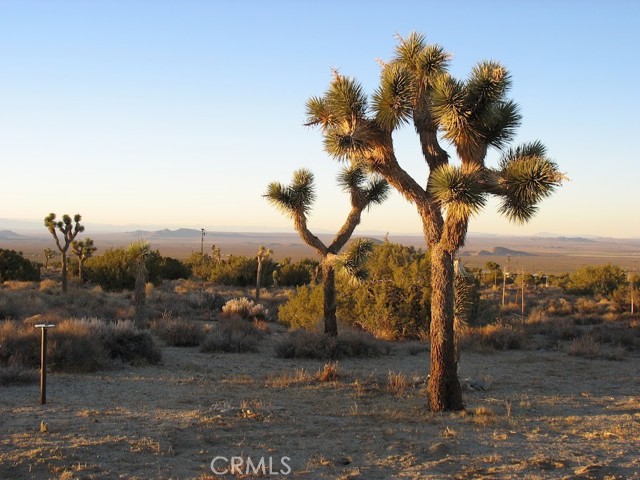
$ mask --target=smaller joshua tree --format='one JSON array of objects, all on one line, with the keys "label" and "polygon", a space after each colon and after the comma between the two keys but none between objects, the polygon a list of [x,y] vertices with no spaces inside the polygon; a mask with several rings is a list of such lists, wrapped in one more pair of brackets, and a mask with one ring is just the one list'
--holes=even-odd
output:
[{"label": "smaller joshua tree", "polygon": [[256,287],[256,291],[255,295],[256,299],[256,302],[259,301],[262,278],[262,266],[264,261],[268,260],[273,253],[273,249],[268,249],[262,245],[261,245],[258,251],[257,256],[257,266]]},{"label": "smaller joshua tree", "polygon": [[[85,227],[80,224],[81,218],[81,214],[76,214],[73,219],[68,214],[64,214],[61,221],[56,222],[56,213],[50,213],[44,220],[44,224],[55,239],[56,245],[62,256],[62,292],[67,294],[67,252],[72,242],[79,233],[84,231]],[[61,232],[64,244],[60,242],[57,232]]]},{"label": "smaller joshua tree", "polygon": [[50,260],[55,257],[56,253],[53,249],[49,248],[45,248],[43,252],[45,257],[45,263],[44,268],[48,270],[49,262]]},{"label": "smaller joshua tree", "polygon": [[147,323],[146,306],[146,283],[148,279],[147,259],[151,252],[149,243],[144,241],[140,241],[130,244],[127,248],[127,257],[132,260],[131,269],[135,276],[134,297],[135,312],[134,321],[135,325],[139,328],[145,328]]},{"label": "smaller joshua tree", "polygon": [[92,256],[97,249],[94,245],[94,240],[88,237],[83,241],[73,241],[71,245],[72,250],[73,254],[78,257],[78,275],[81,281],[84,281],[83,274],[83,267],[86,260]]},{"label": "smaller joshua tree", "polygon": [[341,169],[338,178],[338,184],[350,195],[351,209],[345,222],[330,244],[326,245],[307,228],[307,218],[315,198],[314,176],[312,172],[306,169],[301,169],[294,172],[291,184],[287,186],[277,182],[270,182],[265,198],[271,203],[293,219],[295,229],[305,243],[315,249],[321,257],[321,264],[324,298],[323,303],[324,333],[335,337],[337,333],[335,278],[335,269],[339,252],[349,240],[360,221],[363,210],[373,205],[382,203],[388,197],[389,187],[386,181],[378,176],[370,177],[362,166],[355,163]]}]

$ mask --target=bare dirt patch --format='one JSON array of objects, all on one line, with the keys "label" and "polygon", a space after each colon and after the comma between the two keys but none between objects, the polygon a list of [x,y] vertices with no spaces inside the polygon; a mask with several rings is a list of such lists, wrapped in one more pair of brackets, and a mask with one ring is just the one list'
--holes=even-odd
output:
[{"label": "bare dirt patch", "polygon": [[[394,344],[392,354],[371,359],[347,359],[337,362],[331,376],[323,376],[327,362],[316,360],[290,360],[273,358],[277,333],[268,336],[257,353],[206,354],[195,348],[164,347],[162,364],[86,374],[50,374],[47,405],[40,406],[37,385],[0,386],[0,479],[114,479],[174,479],[269,478],[269,458],[274,474],[290,465],[290,478],[305,479],[581,478],[640,479],[640,441],[639,356],[629,356],[621,362],[573,357],[562,351],[511,351],[485,354],[463,353],[459,376],[465,382],[466,413],[432,414],[426,410],[425,384],[429,352],[404,344]],[[266,459],[266,473],[217,475],[209,468],[214,457]],[[216,464],[218,471],[226,468],[222,459]]]}]

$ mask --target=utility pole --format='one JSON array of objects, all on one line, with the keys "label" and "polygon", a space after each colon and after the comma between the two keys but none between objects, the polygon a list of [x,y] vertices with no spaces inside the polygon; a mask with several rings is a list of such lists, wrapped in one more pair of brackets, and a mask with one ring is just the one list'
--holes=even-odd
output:
[{"label": "utility pole", "polygon": [[524,324],[525,302],[525,283],[524,268],[522,268],[521,271],[521,285],[522,289],[521,296],[521,315],[522,323]]},{"label": "utility pole", "polygon": [[506,305],[505,304],[506,290],[506,279],[509,274],[510,262],[510,256],[507,256],[507,263],[506,267],[503,271],[503,278],[502,299],[502,306]]},{"label": "utility pole", "polygon": [[203,227],[201,230],[201,256],[204,256],[204,244],[205,230]]}]

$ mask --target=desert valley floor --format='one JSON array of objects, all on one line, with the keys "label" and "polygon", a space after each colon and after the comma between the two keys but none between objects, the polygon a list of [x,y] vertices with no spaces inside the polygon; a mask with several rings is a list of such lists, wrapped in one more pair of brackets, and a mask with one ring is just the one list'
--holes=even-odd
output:
[{"label": "desert valley floor", "polygon": [[[349,359],[337,362],[337,380],[319,381],[326,361],[274,359],[273,344],[282,333],[277,330],[266,339],[258,353],[211,355],[194,348],[164,347],[161,365],[124,368],[90,374],[50,374],[47,405],[39,405],[39,385],[0,387],[0,479],[178,479],[267,478],[270,458],[274,474],[282,470],[283,458],[293,479],[474,479],[478,478],[527,479],[559,478],[640,479],[640,358],[632,355],[621,361],[591,360],[569,356],[562,350],[533,350],[462,354],[459,375],[465,386],[466,413],[433,414],[427,411],[424,391],[429,353],[420,343],[395,343],[389,355],[368,359]],[[216,476],[210,467],[214,457],[266,458],[267,472]]]}]

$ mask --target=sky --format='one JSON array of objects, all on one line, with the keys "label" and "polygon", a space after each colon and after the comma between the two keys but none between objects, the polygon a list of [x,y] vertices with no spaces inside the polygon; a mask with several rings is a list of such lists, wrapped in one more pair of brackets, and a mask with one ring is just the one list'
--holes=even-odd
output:
[{"label": "sky", "polygon": [[[288,182],[294,170],[305,166],[315,173],[318,198],[308,220],[312,232],[336,232],[347,216],[348,198],[334,183],[340,165],[323,151],[321,132],[305,126],[305,101],[326,91],[333,69],[359,80],[370,94],[378,84],[380,68],[376,60],[392,58],[397,35],[422,32],[430,43],[438,43],[452,54],[451,74],[464,79],[478,61],[499,60],[512,74],[511,96],[520,106],[523,121],[513,144],[541,139],[570,181],[542,204],[536,217],[526,226],[515,226],[499,215],[493,201],[471,223],[470,232],[521,235],[548,233],[561,235],[640,236],[638,217],[640,154],[634,143],[638,130],[640,55],[639,3],[633,0],[587,1],[358,1],[258,1],[132,0],[69,1],[0,0],[0,229],[41,222],[48,212],[81,214],[88,233],[106,226],[252,231],[293,231],[291,221],[262,198],[270,181]],[[422,232],[417,210],[395,192],[387,202],[365,213],[358,231],[397,234]],[[399,163],[417,179],[426,179],[427,172],[413,128],[403,128],[394,138]],[[492,151],[486,164],[495,165],[501,152]]]}]

